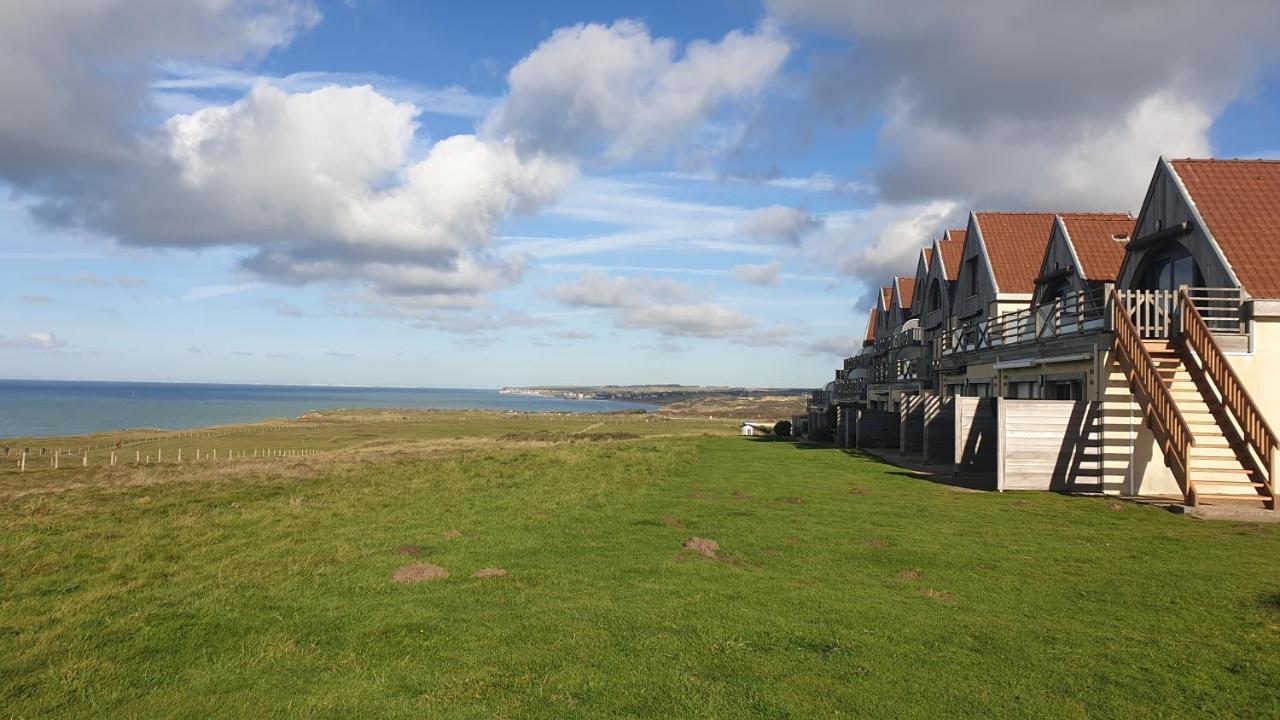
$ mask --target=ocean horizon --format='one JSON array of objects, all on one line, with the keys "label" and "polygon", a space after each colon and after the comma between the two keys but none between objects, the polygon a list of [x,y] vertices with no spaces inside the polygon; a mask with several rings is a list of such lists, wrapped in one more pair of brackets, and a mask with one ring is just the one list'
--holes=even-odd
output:
[{"label": "ocean horizon", "polygon": [[656,405],[605,400],[574,400],[516,394],[502,394],[496,389],[467,389],[314,385],[243,384],[66,380],[0,380],[0,439],[72,435],[130,429],[180,430],[217,425],[254,422],[275,418],[293,418],[308,412],[346,408],[383,408],[584,413],[658,409]]}]

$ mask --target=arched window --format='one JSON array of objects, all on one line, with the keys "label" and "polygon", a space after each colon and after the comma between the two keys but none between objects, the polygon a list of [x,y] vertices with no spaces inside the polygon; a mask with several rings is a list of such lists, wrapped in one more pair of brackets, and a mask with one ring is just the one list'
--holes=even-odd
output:
[{"label": "arched window", "polygon": [[1138,289],[1152,290],[1175,291],[1182,286],[1197,287],[1204,285],[1203,273],[1188,249],[1180,244],[1175,243],[1158,251],[1145,262],[1138,279]]},{"label": "arched window", "polygon": [[939,280],[935,279],[928,288],[927,309],[930,312],[941,310],[942,306],[942,297],[943,289]]}]

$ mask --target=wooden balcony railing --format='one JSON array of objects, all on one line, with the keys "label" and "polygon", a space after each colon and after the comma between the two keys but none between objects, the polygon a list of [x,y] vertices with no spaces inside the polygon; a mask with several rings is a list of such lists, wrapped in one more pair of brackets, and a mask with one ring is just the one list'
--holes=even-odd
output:
[{"label": "wooden balcony railing", "polygon": [[[1118,290],[1117,294],[1141,336],[1146,339],[1165,339],[1174,337],[1183,327],[1179,316],[1181,309],[1180,300],[1182,291],[1148,290]],[[1248,328],[1241,311],[1244,301],[1243,292],[1237,288],[1198,288],[1183,288],[1192,304],[1200,313],[1212,333],[1219,335],[1247,335]]]},{"label": "wooden balcony railing", "polygon": [[1144,408],[1148,423],[1161,446],[1167,461],[1189,505],[1196,505],[1195,489],[1190,470],[1190,452],[1196,441],[1188,424],[1176,405],[1171,393],[1144,344],[1141,330],[1118,291],[1113,290],[1111,296],[1111,316],[1115,350],[1140,405]]},{"label": "wooden balcony railing", "polygon": [[1051,302],[957,327],[941,335],[939,352],[944,356],[999,348],[1104,329],[1106,295],[1102,289],[1070,293]]},{"label": "wooden balcony railing", "polygon": [[1229,361],[1215,337],[1215,331],[1203,314],[1192,292],[1185,289],[1179,293],[1183,340],[1199,359],[1202,371],[1215,386],[1224,407],[1238,424],[1244,440],[1257,456],[1248,456],[1258,477],[1265,484],[1274,504],[1275,488],[1276,449],[1280,442]]}]

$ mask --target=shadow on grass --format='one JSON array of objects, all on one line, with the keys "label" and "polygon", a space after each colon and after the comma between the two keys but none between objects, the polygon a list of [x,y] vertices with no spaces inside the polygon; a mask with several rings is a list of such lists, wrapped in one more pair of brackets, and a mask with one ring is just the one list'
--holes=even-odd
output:
[{"label": "shadow on grass", "polygon": [[976,491],[994,491],[996,483],[994,473],[981,475],[970,473],[954,474],[945,470],[950,466],[939,466],[914,468],[909,465],[896,463],[879,455],[857,449],[841,448],[833,444],[787,437],[765,436],[748,438],[753,442],[776,443],[788,443],[798,450],[821,450],[836,451],[850,457],[871,461],[884,467],[885,474],[927,481],[936,484]]}]

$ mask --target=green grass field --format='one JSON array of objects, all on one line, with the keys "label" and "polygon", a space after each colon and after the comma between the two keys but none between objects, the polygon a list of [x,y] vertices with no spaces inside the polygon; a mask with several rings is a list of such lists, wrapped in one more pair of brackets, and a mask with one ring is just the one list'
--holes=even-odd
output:
[{"label": "green grass field", "polygon": [[[307,457],[159,466],[69,468],[0,474],[0,715],[7,717],[832,717],[1280,717],[1280,526],[1197,520],[1111,499],[956,491],[857,454],[735,437],[727,423],[649,421],[634,417],[531,417],[438,413],[374,422],[218,430],[223,448],[287,447],[323,450]],[[420,562],[446,569],[448,579],[395,583],[396,570]],[[695,536],[719,544],[710,556],[682,547]],[[472,578],[481,567],[507,570],[505,577]]]}]

